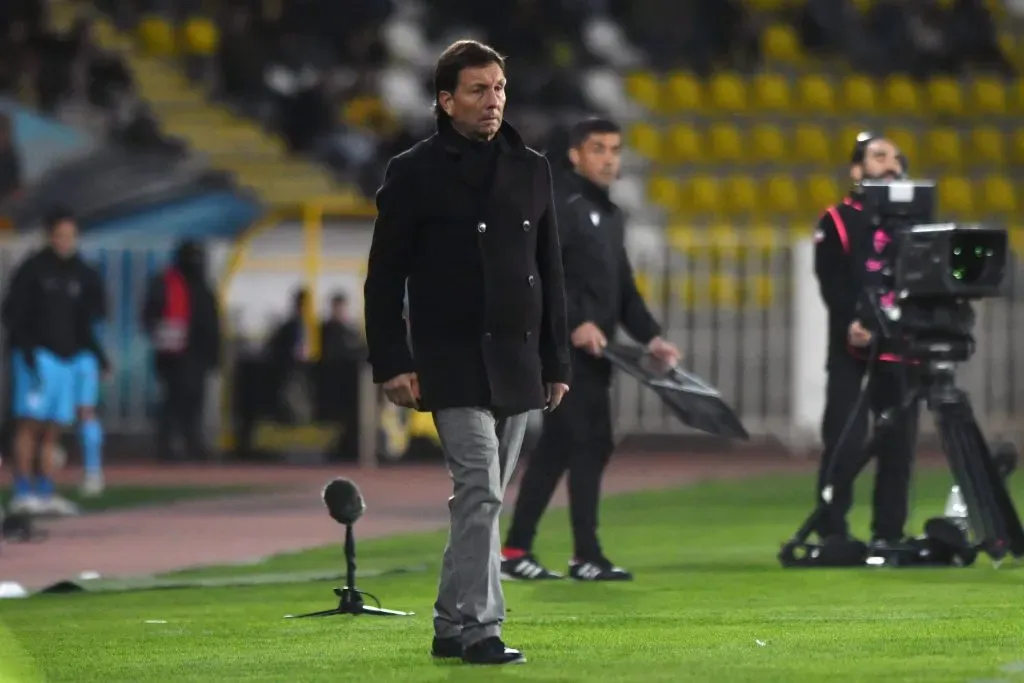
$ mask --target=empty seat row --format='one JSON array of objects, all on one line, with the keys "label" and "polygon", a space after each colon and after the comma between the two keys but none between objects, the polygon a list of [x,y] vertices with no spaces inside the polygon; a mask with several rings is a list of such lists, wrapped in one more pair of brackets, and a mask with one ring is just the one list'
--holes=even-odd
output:
[{"label": "empty seat row", "polygon": [[778,73],[761,73],[749,77],[729,72],[719,72],[705,80],[690,73],[678,72],[662,77],[652,72],[637,72],[626,77],[627,92],[635,100],[652,111],[669,114],[687,112],[730,113],[858,114],[916,116],[951,115],[1000,115],[1024,113],[1024,79],[1008,82],[996,76],[982,76],[963,82],[954,78],[936,77],[921,85],[906,76],[896,75],[880,80],[862,75],[851,75],[834,80],[824,75],[814,74],[792,77]]},{"label": "empty seat row", "polygon": [[[638,123],[628,128],[626,144],[651,162],[671,165],[708,163],[715,164],[797,164],[819,166],[843,165],[847,163],[857,135],[866,127],[849,125],[836,128],[803,122],[792,126],[760,123],[745,127],[732,123],[714,123],[706,125],[683,123],[660,127],[647,123]],[[962,133],[954,127],[934,126],[921,131],[904,127],[894,127],[884,130],[911,162],[917,172],[935,169],[1002,168],[1012,164],[1024,164],[1024,127],[1008,133],[993,125],[978,125]]]},{"label": "empty seat row", "polygon": [[687,308],[707,306],[729,310],[762,309],[777,303],[783,287],[774,276],[763,274],[742,277],[735,273],[716,273],[702,278],[675,276],[666,279],[659,273],[636,272],[635,277],[637,287],[643,297],[655,306],[665,303],[682,304]]},{"label": "empty seat row", "polygon": [[[812,222],[828,206],[842,197],[847,188],[837,178],[820,173],[800,179],[789,174],[777,173],[761,178],[748,175],[732,175],[724,177],[708,174],[703,174],[682,178],[655,176],[649,182],[649,196],[651,201],[665,209],[670,216],[710,217],[716,219],[725,219],[766,216],[785,216]],[[964,219],[1007,216],[1018,211],[1017,189],[1012,179],[999,175],[990,175],[977,180],[957,176],[938,179],[941,217]]]}]

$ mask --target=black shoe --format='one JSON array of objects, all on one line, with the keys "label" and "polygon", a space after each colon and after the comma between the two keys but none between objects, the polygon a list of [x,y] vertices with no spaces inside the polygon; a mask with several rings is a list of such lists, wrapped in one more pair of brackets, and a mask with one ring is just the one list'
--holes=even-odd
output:
[{"label": "black shoe", "polygon": [[506,647],[502,640],[498,636],[483,639],[463,649],[462,658],[465,663],[472,664],[491,665],[514,664],[525,663],[525,657],[520,651]]},{"label": "black shoe", "polygon": [[461,658],[463,649],[459,638],[455,637],[442,638],[435,636],[432,643],[432,656],[439,659]]},{"label": "black shoe", "polygon": [[630,581],[634,579],[632,573],[625,569],[614,565],[611,561],[604,558],[594,561],[572,561],[569,566],[569,574],[572,579],[584,581]]},{"label": "black shoe", "polygon": [[545,568],[532,553],[513,559],[502,558],[501,567],[501,578],[505,580],[541,580],[564,579],[563,575]]}]

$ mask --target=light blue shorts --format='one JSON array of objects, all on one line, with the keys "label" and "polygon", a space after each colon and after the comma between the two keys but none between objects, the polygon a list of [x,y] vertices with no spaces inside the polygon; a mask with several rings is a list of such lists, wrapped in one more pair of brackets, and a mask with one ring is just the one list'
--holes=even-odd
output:
[{"label": "light blue shorts", "polygon": [[96,356],[90,352],[82,352],[73,359],[74,375],[74,398],[76,408],[86,407],[95,408],[98,403],[100,388],[100,365]]},{"label": "light blue shorts", "polygon": [[75,419],[75,365],[72,359],[62,359],[46,349],[37,349],[34,354],[35,370],[30,369],[22,352],[16,350],[12,355],[13,409],[15,418],[66,425],[72,424]]}]

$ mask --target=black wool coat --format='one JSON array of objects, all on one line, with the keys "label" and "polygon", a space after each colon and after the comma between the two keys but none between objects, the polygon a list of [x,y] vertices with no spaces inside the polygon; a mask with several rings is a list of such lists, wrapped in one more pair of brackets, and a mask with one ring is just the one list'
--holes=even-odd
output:
[{"label": "black wool coat", "polygon": [[[421,390],[420,410],[431,411],[456,407],[480,407],[511,414],[544,407],[546,383],[570,383],[571,370],[563,274],[550,168],[544,157],[524,145],[518,133],[506,122],[484,153],[442,121],[438,133],[391,159],[376,198],[377,211],[364,288],[364,309],[369,357],[375,382],[382,383],[402,373],[417,372]],[[406,294],[408,298],[408,337],[403,312]]]}]

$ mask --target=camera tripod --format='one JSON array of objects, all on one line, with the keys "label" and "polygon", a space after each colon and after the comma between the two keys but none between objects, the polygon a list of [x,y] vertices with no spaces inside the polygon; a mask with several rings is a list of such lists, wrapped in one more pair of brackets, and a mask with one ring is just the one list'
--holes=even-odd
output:
[{"label": "camera tripod", "polygon": [[926,361],[920,383],[908,393],[901,406],[887,412],[876,426],[875,434],[858,463],[841,463],[841,471],[833,474],[814,511],[789,541],[780,550],[779,559],[783,566],[807,565],[818,550],[806,541],[829,511],[829,491],[836,482],[852,483],[867,464],[874,450],[874,443],[889,424],[920,402],[924,402],[935,419],[944,453],[952,475],[959,486],[969,513],[969,521],[975,549],[985,553],[997,564],[1009,554],[1017,558],[1024,556],[1024,531],[1019,516],[989,447],[975,418],[968,395],[955,385],[954,362]]}]

